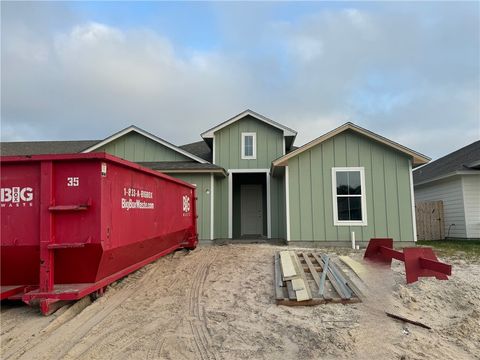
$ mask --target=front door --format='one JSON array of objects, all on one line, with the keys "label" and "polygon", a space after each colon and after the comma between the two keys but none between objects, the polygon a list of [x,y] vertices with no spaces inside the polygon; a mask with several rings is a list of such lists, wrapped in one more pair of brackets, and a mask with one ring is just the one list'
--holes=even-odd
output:
[{"label": "front door", "polygon": [[263,235],[263,212],[262,189],[262,184],[246,184],[241,186],[241,235]]}]

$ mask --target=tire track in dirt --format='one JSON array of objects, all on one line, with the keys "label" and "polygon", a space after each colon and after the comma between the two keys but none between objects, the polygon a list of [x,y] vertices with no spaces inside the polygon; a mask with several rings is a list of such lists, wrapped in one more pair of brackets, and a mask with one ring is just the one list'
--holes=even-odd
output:
[{"label": "tire track in dirt", "polygon": [[[83,341],[72,348],[70,352],[76,359],[88,359],[90,353],[98,350],[98,346],[108,346],[109,343],[115,343],[115,348],[108,348],[109,357],[113,359],[124,359],[126,355],[125,351],[129,348],[134,348],[144,345],[136,345],[141,343],[150,336],[152,336],[152,333],[144,331],[145,322],[139,322],[134,326],[125,328],[125,325],[120,325],[118,328],[114,327],[105,332],[103,331],[98,335],[84,339]],[[155,351],[152,353],[153,349],[149,349],[145,359],[159,359],[154,355],[163,349],[156,350],[160,347],[163,347],[166,339],[165,330],[163,330],[159,341],[155,347]],[[151,278],[154,277],[156,280],[159,271],[163,271],[163,266],[159,264],[156,272],[144,281],[144,286],[137,289],[138,293],[143,288],[152,286]],[[166,284],[165,288],[167,292],[172,289],[175,285],[180,285],[177,278],[175,277]],[[170,263],[177,253],[173,253],[163,258]],[[178,328],[180,323],[177,323],[177,326],[167,331],[174,334]],[[152,307],[151,311],[156,311]],[[181,254],[185,255],[185,251]]]},{"label": "tire track in dirt", "polygon": [[218,359],[218,356],[211,346],[211,338],[208,330],[206,318],[204,310],[200,304],[200,300],[202,293],[204,284],[208,274],[211,264],[215,261],[216,253],[212,256],[210,256],[209,251],[202,257],[202,261],[199,265],[195,273],[189,292],[189,322],[193,337],[193,342],[199,353],[201,359]]},{"label": "tire track in dirt", "polygon": [[164,334],[156,344],[154,348],[149,350],[147,353],[146,360],[151,360],[160,358],[161,354],[162,351],[166,341],[166,337]]},{"label": "tire track in dirt", "polygon": [[[38,337],[34,343],[30,342],[21,348],[14,349],[5,355],[5,360],[14,359],[23,359],[28,360],[38,358],[38,354],[46,354],[49,350],[53,350],[48,359],[62,359],[67,355],[69,351],[75,347],[90,330],[100,323],[118,307],[142,287],[144,283],[151,279],[156,273],[160,267],[154,265],[144,273],[140,274],[132,274],[132,283],[130,283],[116,292],[111,298],[104,302],[104,307],[98,310],[90,308],[73,318],[77,321],[70,321],[50,332],[44,332]],[[83,315],[87,318],[79,321]],[[57,345],[61,343],[61,348]]]},{"label": "tire track in dirt", "polygon": [[[88,355],[89,352],[94,350],[95,346],[96,345],[103,342],[107,342],[108,338],[113,338],[115,341],[115,349],[110,351],[111,358],[116,358],[115,355],[121,353],[130,346],[139,341],[137,337],[131,336],[134,334],[143,326],[140,324],[134,328],[125,329],[122,323],[116,327],[112,327],[109,331],[102,331],[101,335],[96,335],[93,342],[86,341],[80,345],[74,346],[71,350],[75,351],[74,359],[85,359],[89,358]],[[76,352],[77,347],[81,349]]]},{"label": "tire track in dirt", "polygon": [[[173,328],[163,332],[162,336],[158,341],[155,347],[148,352],[146,359],[150,360],[162,358],[162,352],[168,337],[174,335],[181,326],[186,323],[192,335],[191,341],[192,345],[192,349],[196,349],[197,354],[201,360],[206,360],[213,359],[217,360],[219,357],[211,348],[211,340],[207,325],[206,317],[202,307],[200,305],[200,300],[204,284],[208,274],[211,264],[215,261],[216,253],[212,256],[210,249],[205,250],[201,249],[200,263],[196,261],[197,267],[193,273],[190,287],[186,296],[188,298],[187,311],[187,316],[177,321],[177,325]],[[177,280],[173,279],[171,285],[172,287]]]},{"label": "tire track in dirt", "polygon": [[[116,358],[116,354],[123,354],[124,350],[140,341],[143,337],[137,337],[132,335],[139,333],[145,324],[140,322],[132,328],[125,329],[124,325],[120,325],[119,329],[114,329],[101,334],[100,336],[95,336],[84,343],[78,342],[71,347],[69,351],[73,349],[75,359],[84,359],[89,357],[85,356],[98,344],[107,340],[111,337],[115,337],[116,348],[109,351],[110,358]],[[153,269],[139,280],[138,283],[134,283],[134,287],[127,296],[122,296],[123,300],[127,299],[139,291],[146,286],[150,286],[151,282],[150,280],[154,279],[158,273],[162,271],[162,266],[159,264],[155,264]],[[110,313],[125,301],[121,301],[115,308],[111,309]],[[100,323],[100,322],[92,326],[92,328]],[[117,336],[120,332],[121,336]],[[102,319],[105,319],[105,315]],[[68,352],[65,353],[67,356]]]}]

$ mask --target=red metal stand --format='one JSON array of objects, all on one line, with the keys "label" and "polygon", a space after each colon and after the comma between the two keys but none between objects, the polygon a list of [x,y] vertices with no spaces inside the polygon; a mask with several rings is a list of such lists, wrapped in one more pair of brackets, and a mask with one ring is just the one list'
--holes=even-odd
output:
[{"label": "red metal stand", "polygon": [[393,249],[393,239],[389,238],[375,238],[370,240],[364,255],[364,259],[385,265],[390,266],[392,259],[396,259],[405,263],[406,277],[408,283],[412,283],[418,280],[419,277],[435,277],[440,280],[449,280],[447,275],[451,275],[451,265],[445,263],[439,262],[436,256],[431,248],[414,247],[404,248],[402,252]]}]

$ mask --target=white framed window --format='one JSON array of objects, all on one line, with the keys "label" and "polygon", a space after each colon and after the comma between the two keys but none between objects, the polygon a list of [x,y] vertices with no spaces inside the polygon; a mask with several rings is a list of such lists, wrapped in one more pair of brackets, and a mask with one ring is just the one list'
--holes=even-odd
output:
[{"label": "white framed window", "polygon": [[256,133],[250,132],[243,132],[241,135],[241,158],[244,159],[256,159]]},{"label": "white framed window", "polygon": [[346,226],[356,225],[365,226],[367,225],[365,182],[364,167],[333,167],[332,172],[333,209],[334,215],[334,225],[339,226],[345,225]]}]

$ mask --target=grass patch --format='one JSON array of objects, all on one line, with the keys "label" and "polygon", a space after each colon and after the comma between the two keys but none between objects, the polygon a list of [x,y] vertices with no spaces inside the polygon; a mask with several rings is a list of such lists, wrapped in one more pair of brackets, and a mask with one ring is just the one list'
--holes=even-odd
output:
[{"label": "grass patch", "polygon": [[438,255],[452,257],[452,256],[466,258],[470,259],[475,258],[480,259],[480,240],[435,240],[433,241],[417,241],[417,245],[424,246],[432,247]]}]

